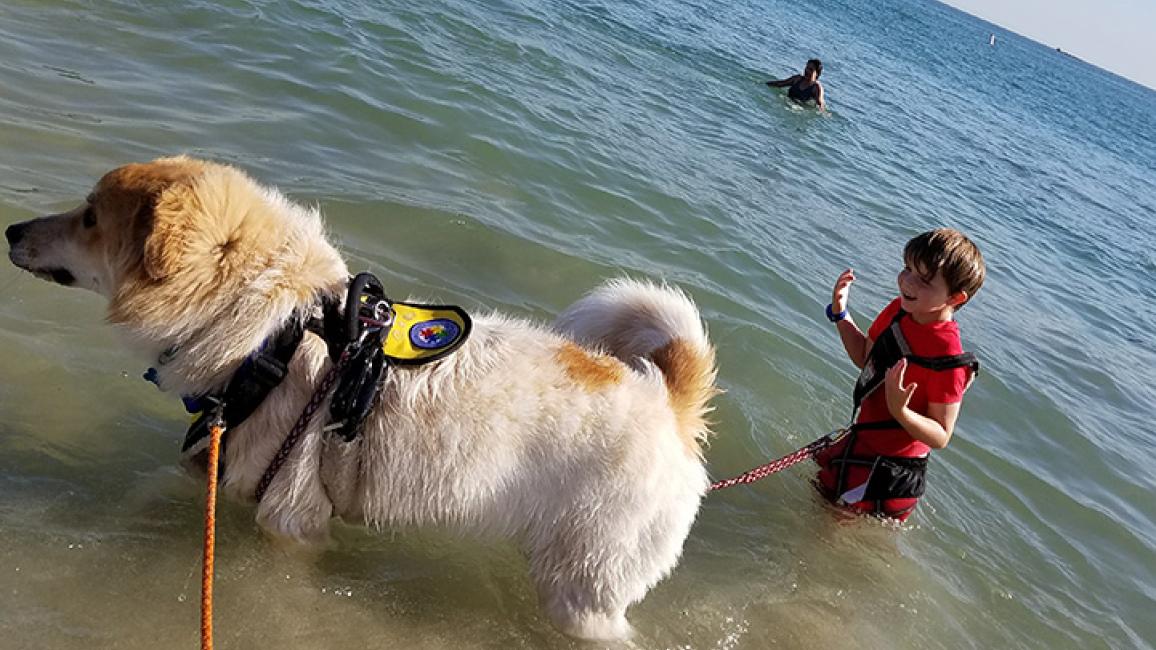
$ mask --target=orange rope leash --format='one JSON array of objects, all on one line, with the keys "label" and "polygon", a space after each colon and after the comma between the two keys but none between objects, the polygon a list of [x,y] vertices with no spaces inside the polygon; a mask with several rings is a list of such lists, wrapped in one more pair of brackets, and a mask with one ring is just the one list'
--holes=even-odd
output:
[{"label": "orange rope leash", "polygon": [[220,444],[224,431],[224,425],[222,419],[217,419],[210,427],[210,437],[208,449],[207,474],[207,488],[202,565],[201,606],[201,650],[213,650],[212,628],[212,594],[214,570],[215,528],[215,513],[217,497],[218,467]]}]

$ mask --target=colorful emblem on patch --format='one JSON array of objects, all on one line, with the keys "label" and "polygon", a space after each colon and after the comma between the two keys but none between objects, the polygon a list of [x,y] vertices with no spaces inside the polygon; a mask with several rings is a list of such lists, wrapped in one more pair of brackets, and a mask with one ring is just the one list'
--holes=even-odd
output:
[{"label": "colorful emblem on patch", "polygon": [[457,323],[449,319],[441,318],[416,323],[409,330],[410,342],[417,348],[428,350],[440,349],[454,342],[458,337],[461,330]]}]

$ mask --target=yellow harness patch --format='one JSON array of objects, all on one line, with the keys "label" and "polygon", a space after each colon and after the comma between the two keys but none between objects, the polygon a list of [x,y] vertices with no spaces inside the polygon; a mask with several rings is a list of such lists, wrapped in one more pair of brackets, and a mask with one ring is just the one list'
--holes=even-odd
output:
[{"label": "yellow harness patch", "polygon": [[432,305],[392,302],[393,322],[382,346],[385,355],[392,362],[403,365],[414,365],[430,362],[441,358],[450,353],[466,340],[472,327],[471,319],[462,308],[451,305]]}]

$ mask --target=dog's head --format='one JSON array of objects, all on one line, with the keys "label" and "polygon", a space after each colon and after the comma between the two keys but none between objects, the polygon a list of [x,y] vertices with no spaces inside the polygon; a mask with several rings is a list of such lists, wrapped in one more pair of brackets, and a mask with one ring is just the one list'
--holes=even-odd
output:
[{"label": "dog's head", "polygon": [[121,166],[102,177],[82,204],[70,211],[12,225],[6,229],[10,261],[44,279],[97,292],[109,298],[109,320],[125,327],[139,340],[164,347],[186,342],[190,336],[226,337],[246,346],[274,321],[284,318],[325,291],[335,291],[344,284],[348,271],[335,249],[327,242],[319,211],[292,203],[275,189],[264,187],[236,168],[183,156]]},{"label": "dog's head", "polygon": [[174,270],[179,244],[174,241],[182,228],[181,217],[192,199],[191,189],[197,177],[205,171],[206,163],[186,158],[168,158],[144,164],[132,164],[115,169],[102,177],[82,204],[66,212],[12,225],[5,232],[10,247],[9,258],[15,265],[43,278],[67,286],[75,286],[98,292],[111,299],[126,280],[138,274],[158,281]]}]

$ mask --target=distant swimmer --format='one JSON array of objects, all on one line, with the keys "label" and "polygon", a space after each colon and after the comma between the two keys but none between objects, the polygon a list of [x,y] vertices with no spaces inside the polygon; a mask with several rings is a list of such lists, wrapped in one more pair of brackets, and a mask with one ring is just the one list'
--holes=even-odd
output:
[{"label": "distant swimmer", "polygon": [[825,105],[823,88],[818,79],[822,72],[823,66],[819,59],[811,59],[806,64],[802,74],[794,75],[786,79],[767,81],[766,84],[771,87],[788,87],[787,93],[789,98],[801,103],[807,101],[814,100],[820,109],[825,109]]}]

